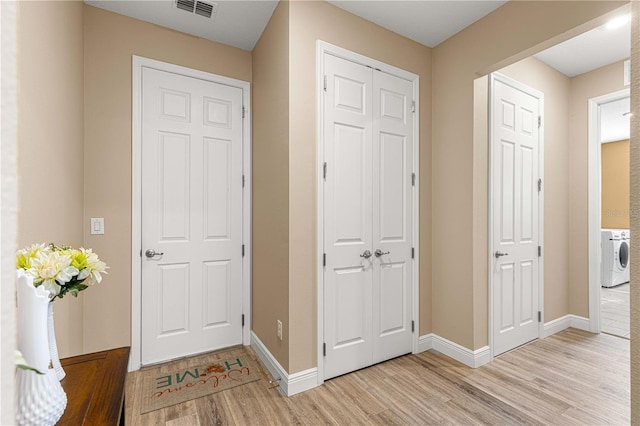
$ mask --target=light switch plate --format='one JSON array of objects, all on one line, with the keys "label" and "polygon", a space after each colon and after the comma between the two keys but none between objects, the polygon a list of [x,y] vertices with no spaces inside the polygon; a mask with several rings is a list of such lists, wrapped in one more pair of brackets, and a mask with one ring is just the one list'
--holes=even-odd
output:
[{"label": "light switch plate", "polygon": [[91,218],[90,223],[91,221],[91,226],[90,231],[91,235],[103,235],[104,233],[104,218]]}]

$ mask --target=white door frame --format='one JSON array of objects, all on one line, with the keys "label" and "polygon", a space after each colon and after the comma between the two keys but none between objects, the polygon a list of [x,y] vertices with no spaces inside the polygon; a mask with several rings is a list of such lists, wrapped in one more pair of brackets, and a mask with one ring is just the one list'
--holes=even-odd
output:
[{"label": "white door frame", "polygon": [[493,253],[494,249],[493,228],[493,185],[494,181],[493,146],[494,131],[493,126],[493,106],[495,82],[498,81],[516,88],[538,98],[539,102],[539,113],[542,119],[539,131],[539,146],[538,161],[539,177],[542,181],[542,187],[539,195],[538,214],[539,221],[538,226],[539,244],[542,248],[542,253],[539,259],[538,270],[538,310],[543,314],[538,326],[538,338],[542,338],[544,331],[544,230],[544,112],[544,94],[502,74],[495,72],[489,75],[488,130],[489,128],[488,153],[489,158],[488,179],[488,259],[489,321],[489,334],[490,360],[494,360],[494,335],[493,331],[494,311],[493,300],[494,272],[494,260]]},{"label": "white door frame", "polygon": [[600,105],[625,98],[630,97],[630,89],[626,88],[612,93],[589,99],[588,122],[588,249],[589,291],[589,331],[596,333],[601,333],[600,311],[601,307],[601,195],[601,149],[600,130],[601,126]]},{"label": "white door frame", "polygon": [[251,305],[251,148],[250,84],[246,82],[184,67],[133,55],[132,60],[132,218],[131,251],[131,301],[131,346],[129,364],[129,371],[139,370],[141,363],[141,308],[142,296],[141,292],[142,238],[141,196],[142,156],[142,70],[146,67],[239,88],[243,91],[243,104],[245,112],[243,123],[243,173],[245,180],[243,195],[243,243],[245,247],[242,269],[243,277],[243,312],[246,320],[242,332],[243,345],[250,345]]},{"label": "white door frame", "polygon": [[413,149],[414,153],[413,162],[413,170],[416,176],[413,197],[412,224],[413,228],[412,237],[415,250],[412,268],[413,275],[412,290],[412,318],[415,323],[415,328],[413,336],[413,353],[418,353],[419,327],[419,192],[419,89],[419,76],[401,69],[350,51],[318,39],[316,49],[316,88],[317,114],[316,118],[317,136],[317,220],[317,245],[316,250],[317,280],[317,353],[318,385],[324,383],[323,341],[324,331],[324,306],[323,302],[324,286],[323,252],[324,248],[324,209],[323,186],[324,140],[323,128],[324,118],[324,106],[322,93],[324,89],[324,60],[325,54],[331,54],[346,60],[373,68],[409,81],[413,82],[413,95],[415,104]]}]

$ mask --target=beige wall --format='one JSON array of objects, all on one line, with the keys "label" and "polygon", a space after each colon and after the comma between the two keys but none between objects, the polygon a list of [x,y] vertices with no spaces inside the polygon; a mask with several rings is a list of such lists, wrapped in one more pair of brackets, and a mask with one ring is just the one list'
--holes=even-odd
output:
[{"label": "beige wall", "polygon": [[570,275],[570,313],[576,315],[584,317],[589,317],[588,240],[588,104],[589,99],[617,91],[623,89],[623,61],[615,63],[575,77],[571,79],[570,118],[570,161],[569,165],[570,181],[569,200],[571,220],[569,224],[570,251],[569,255]]},{"label": "beige wall", "polygon": [[601,228],[625,229],[629,229],[629,175],[630,171],[629,144],[629,140],[602,144],[601,153]]},{"label": "beige wall", "polygon": [[[487,166],[478,161],[482,156],[473,154],[486,148],[486,139],[473,141],[473,102],[474,81],[477,77],[515,62],[545,48],[604,22],[606,17],[601,16],[626,2],[563,2],[518,1],[508,3],[436,47],[432,52],[433,122],[432,162],[433,166],[432,278],[433,318],[433,332],[468,348],[477,349],[489,343],[485,327],[474,327],[475,322],[488,323],[487,309],[478,309],[479,301],[488,299],[486,274],[474,273],[474,266],[481,262],[458,260],[487,258],[487,245],[477,242],[486,239],[486,222],[477,218],[487,216],[486,204],[473,202],[487,196],[483,185],[474,185],[474,179],[483,178],[481,169]],[[485,191],[479,195],[473,191]]]},{"label": "beige wall", "polygon": [[[474,110],[473,119],[473,141],[484,141],[484,143],[474,143],[473,148],[473,210],[488,212],[488,136],[489,132],[488,121],[488,109],[489,81],[488,76],[482,76],[474,81],[473,106]],[[473,243],[472,273],[474,277],[488,277],[488,261],[487,257],[488,235],[488,215],[473,215],[473,228],[475,232]],[[488,300],[488,279],[477,281],[471,302],[476,316],[482,318],[488,318],[489,305]],[[473,321],[473,336],[488,336],[489,330],[488,321]]]},{"label": "beige wall", "polygon": [[499,71],[522,83],[540,91],[544,94],[544,107],[543,111],[544,127],[544,297],[544,321],[548,322],[569,313],[569,139],[569,113],[570,79],[559,72],[531,56]]},{"label": "beige wall", "polygon": [[[252,330],[275,357],[285,370],[289,371],[289,136],[289,2],[280,2],[252,53],[253,73],[252,101],[253,135],[252,147],[253,165],[253,187],[252,216],[253,220],[252,305]],[[283,321],[283,341],[278,340],[276,334],[276,320]]]},{"label": "beige wall", "polygon": [[316,290],[316,149],[316,40],[321,40],[412,72],[420,76],[420,229],[420,335],[431,332],[430,315],[430,210],[431,144],[430,140],[431,92],[430,80],[431,58],[430,49],[346,12],[326,2],[306,1],[290,2],[290,110],[289,218],[289,302],[290,374],[316,366],[317,305]]},{"label": "beige wall", "polygon": [[84,160],[85,164],[84,177],[85,223],[92,217],[105,217],[105,234],[101,236],[90,235],[85,226],[84,244],[94,249],[111,268],[102,284],[85,293],[84,320],[84,352],[91,352],[130,344],[131,334],[131,153],[131,104],[132,54],[251,82],[251,53],[246,51],[184,34],[89,6],[84,6]]},{"label": "beige wall", "polygon": [[[63,356],[124,345],[130,343],[131,299],[130,277],[131,187],[131,54],[143,56],[248,81],[255,77],[254,118],[254,329],[290,374],[316,365],[316,240],[315,43],[318,38],[420,75],[420,94],[420,334],[434,333],[474,350],[487,344],[486,221],[486,137],[482,143],[483,124],[473,117],[475,78],[483,74],[604,21],[585,23],[625,2],[511,2],[432,50],[325,3],[311,1],[280,4],[254,54],[76,3],[20,4],[20,179],[20,246],[42,238],[91,247],[112,267],[104,283],[76,299],[65,299],[56,307],[58,339]],[[585,212],[586,152],[580,145],[584,142],[570,129],[569,170],[570,312],[583,316],[587,298],[574,300],[574,293],[587,295],[583,254],[572,249],[580,242],[580,219],[574,225],[573,218]],[[43,170],[64,151],[78,154],[78,158],[55,175],[66,183],[69,199],[59,203],[53,187],[30,197],[44,182],[35,180],[31,170]],[[577,128],[576,108],[589,82],[573,80],[569,122]],[[90,236],[84,222],[95,216],[106,218],[106,235]],[[30,214],[43,198],[57,208],[44,218]],[[285,342],[275,340],[275,318],[285,322]],[[281,165],[281,169],[267,176],[267,159]],[[505,37],[514,21],[518,23],[518,36]],[[267,253],[272,243],[283,250],[279,254]],[[45,144],[54,134],[62,145]],[[45,153],[27,159],[22,152]],[[281,58],[275,64],[266,60],[269,55]],[[267,202],[271,196],[279,200],[278,207]],[[255,93],[277,97],[268,101]],[[566,298],[562,292],[559,305],[563,308]],[[567,153],[560,151],[559,164]],[[289,113],[275,114],[281,108]]]},{"label": "beige wall", "polygon": [[[82,86],[83,76],[83,2],[35,2],[18,2],[18,149],[19,206],[18,221],[18,248],[40,242],[72,245],[78,247],[83,245],[84,218],[83,213],[83,102]],[[77,298],[70,296],[56,302],[55,315],[57,342],[60,355],[64,357],[81,353],[83,349],[82,317],[84,293]]]}]

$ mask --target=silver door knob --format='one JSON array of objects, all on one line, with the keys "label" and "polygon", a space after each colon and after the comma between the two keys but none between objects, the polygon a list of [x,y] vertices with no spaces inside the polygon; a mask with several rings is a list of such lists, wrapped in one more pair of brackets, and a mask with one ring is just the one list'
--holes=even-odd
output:
[{"label": "silver door knob", "polygon": [[162,255],[165,253],[161,252],[157,252],[153,249],[147,249],[145,252],[146,257],[151,258],[158,255]]},{"label": "silver door knob", "polygon": [[372,255],[372,253],[368,249],[364,251],[363,254],[360,255],[360,257],[362,257],[366,259],[370,258]]},{"label": "silver door knob", "polygon": [[500,258],[500,257],[508,255],[508,253],[504,252],[496,251],[494,255],[496,259]]},{"label": "silver door knob", "polygon": [[376,249],[375,253],[374,253],[376,257],[382,257],[380,256],[388,254],[391,252],[389,251],[384,252],[380,249]]}]

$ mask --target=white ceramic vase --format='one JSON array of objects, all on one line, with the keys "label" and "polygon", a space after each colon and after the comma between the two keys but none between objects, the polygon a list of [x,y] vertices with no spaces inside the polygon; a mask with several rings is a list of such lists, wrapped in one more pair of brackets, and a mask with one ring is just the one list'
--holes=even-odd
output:
[{"label": "white ceramic vase", "polygon": [[52,364],[57,378],[61,380],[65,377],[66,373],[61,365],[58,352],[56,340],[54,324],[54,301],[50,301],[48,305],[48,315],[47,319],[48,333],[48,341],[51,359]]},{"label": "white ceramic vase", "polygon": [[54,369],[50,367],[50,357],[47,328],[47,321],[49,300],[48,293],[43,286],[35,288],[32,279],[19,270],[17,282],[18,306],[17,312],[18,338],[18,347],[28,365],[45,374],[18,369],[16,373],[16,420],[19,425],[55,425],[62,415],[67,403],[67,397],[55,373]]}]

